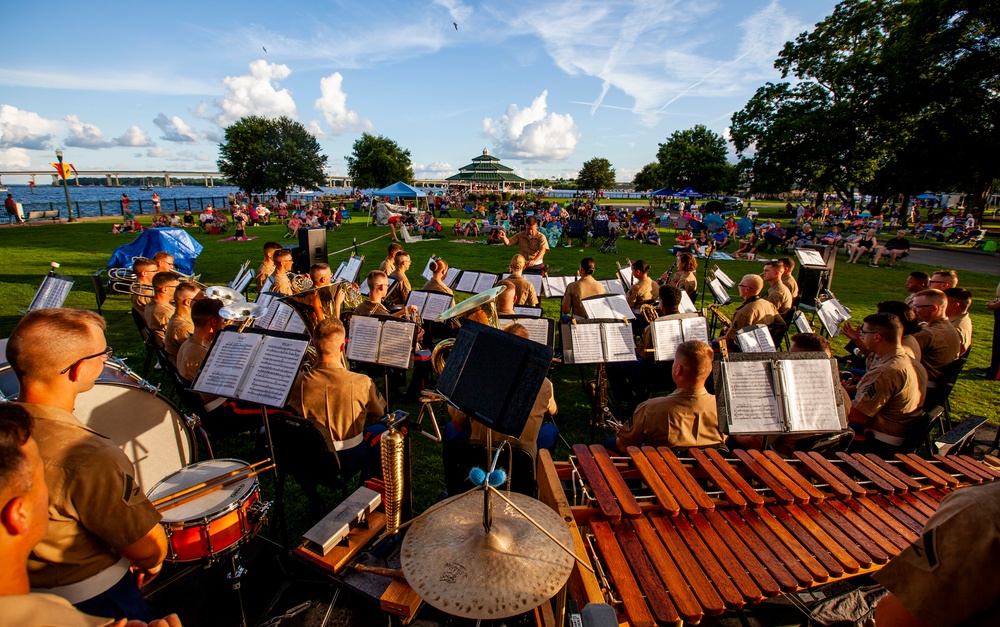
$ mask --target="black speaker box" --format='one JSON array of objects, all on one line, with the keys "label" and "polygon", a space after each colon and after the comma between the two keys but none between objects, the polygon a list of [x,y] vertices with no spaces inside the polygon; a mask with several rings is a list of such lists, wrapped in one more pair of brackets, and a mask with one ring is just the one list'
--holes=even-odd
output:
[{"label": "black speaker box", "polygon": [[296,259],[296,271],[301,272],[307,272],[311,266],[317,263],[328,263],[327,232],[325,228],[300,228],[298,232],[300,254]]},{"label": "black speaker box", "polygon": [[797,279],[799,290],[800,303],[811,307],[815,307],[817,295],[822,291],[831,287],[833,279],[833,273],[836,260],[836,248],[832,246],[807,244],[801,248],[816,250],[822,254],[826,264],[825,268],[815,267],[806,267],[800,264]]}]

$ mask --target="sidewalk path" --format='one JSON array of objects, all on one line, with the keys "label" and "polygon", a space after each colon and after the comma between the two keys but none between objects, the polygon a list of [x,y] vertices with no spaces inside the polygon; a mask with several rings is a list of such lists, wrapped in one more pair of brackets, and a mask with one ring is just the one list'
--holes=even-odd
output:
[{"label": "sidewalk path", "polygon": [[929,247],[912,246],[910,255],[907,261],[915,263],[938,267],[944,269],[953,269],[957,271],[965,271],[1000,276],[1000,257],[990,254],[968,252]]}]

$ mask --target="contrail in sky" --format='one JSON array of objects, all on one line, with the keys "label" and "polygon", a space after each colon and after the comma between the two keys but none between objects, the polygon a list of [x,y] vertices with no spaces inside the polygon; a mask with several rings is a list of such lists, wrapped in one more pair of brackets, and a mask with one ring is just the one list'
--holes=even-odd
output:
[{"label": "contrail in sky", "polygon": [[755,44],[744,53],[735,59],[718,67],[707,74],[701,79],[684,90],[676,96],[668,101],[659,109],[655,112],[657,113],[661,112],[671,104],[690,91],[703,83],[710,77],[722,69],[739,61],[747,56],[759,46]]}]

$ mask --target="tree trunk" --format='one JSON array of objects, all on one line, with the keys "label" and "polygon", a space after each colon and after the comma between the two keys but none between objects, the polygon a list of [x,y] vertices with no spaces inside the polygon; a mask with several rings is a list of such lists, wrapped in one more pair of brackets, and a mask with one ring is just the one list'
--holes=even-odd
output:
[{"label": "tree trunk", "polygon": [[975,218],[977,225],[982,225],[983,216],[987,202],[992,191],[992,177],[981,173],[977,182],[975,193],[973,195],[973,205],[970,210]]},{"label": "tree trunk", "polygon": [[908,228],[909,209],[910,197],[909,192],[904,192],[899,212],[900,220],[900,228],[904,229]]}]

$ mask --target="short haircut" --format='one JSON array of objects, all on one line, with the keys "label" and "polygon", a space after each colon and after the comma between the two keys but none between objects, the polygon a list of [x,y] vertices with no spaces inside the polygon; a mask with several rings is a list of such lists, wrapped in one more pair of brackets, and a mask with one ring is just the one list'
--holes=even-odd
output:
[{"label": "short haircut", "polygon": [[201,290],[196,284],[189,282],[181,282],[175,291],[175,300],[191,297],[197,294]]},{"label": "short haircut", "polygon": [[0,495],[4,495],[4,500],[0,502],[0,508],[5,507],[8,495],[13,496],[22,495],[31,489],[32,474],[27,462],[27,457],[21,449],[27,442],[31,435],[33,424],[32,416],[21,406],[13,403],[0,403]]},{"label": "short haircut", "polygon": [[515,254],[511,259],[509,266],[509,268],[514,269],[522,269],[526,267],[526,260],[524,256],[520,254]]},{"label": "short haircut", "polygon": [[389,244],[387,251],[387,258],[394,258],[397,252],[403,250],[403,248],[401,244],[397,242],[393,242]]},{"label": "short haircut", "polygon": [[921,297],[930,300],[932,304],[936,304],[943,309],[947,304],[947,297],[943,291],[935,289],[925,289],[915,294],[915,298],[919,298]]},{"label": "short haircut", "polygon": [[337,317],[329,317],[318,323],[312,332],[312,339],[317,348],[324,351],[333,352],[333,344],[339,337],[342,341],[346,334],[344,325]]},{"label": "short haircut", "polygon": [[775,260],[771,260],[763,264],[767,267],[772,267],[780,271],[783,271],[784,265],[779,261]]},{"label": "short haircut", "polygon": [[378,270],[372,270],[367,274],[366,282],[371,292],[374,292],[375,288],[375,283],[376,279],[380,278],[387,279],[387,275],[384,271]]},{"label": "short haircut", "polygon": [[141,272],[147,272],[156,268],[157,264],[155,261],[144,257],[139,257],[134,260],[132,268],[134,272],[138,273]]},{"label": "short haircut", "polygon": [[219,312],[224,305],[222,301],[217,299],[207,298],[196,301],[192,304],[192,312],[191,316],[193,324],[197,327],[203,328],[209,325],[219,317]]},{"label": "short haircut", "polygon": [[596,269],[596,263],[594,259],[590,257],[586,257],[581,260],[580,268],[582,275],[587,276],[593,275]]},{"label": "short haircut", "polygon": [[276,242],[271,241],[265,243],[262,250],[266,253],[271,252],[273,256],[273,252],[282,248],[282,245]]},{"label": "short haircut", "polygon": [[741,283],[746,282],[754,285],[756,291],[755,293],[759,294],[763,287],[764,281],[762,277],[756,274],[746,274],[741,281]]},{"label": "short haircut", "polygon": [[41,309],[29,312],[21,319],[12,331],[6,347],[6,357],[19,380],[25,377],[47,381],[65,367],[68,356],[82,355],[91,350],[89,329],[93,328],[103,332],[106,327],[106,321],[94,312],[82,309],[61,308],[57,309]]},{"label": "short haircut", "polygon": [[817,352],[823,352],[832,357],[832,352],[830,342],[824,337],[815,333],[798,333],[792,338],[791,345],[792,349],[797,348],[804,351]]},{"label": "short haircut", "polygon": [[659,288],[659,297],[661,310],[666,311],[675,311],[679,306],[682,300],[682,290],[674,285],[666,285]]},{"label": "short haircut", "polygon": [[956,271],[952,270],[940,270],[933,273],[933,274],[929,281],[941,281],[947,284],[948,287],[957,287],[959,280]]},{"label": "short haircut", "polygon": [[877,304],[877,312],[892,314],[899,318],[903,327],[903,335],[911,335],[917,332],[921,328],[919,322],[913,309],[903,301],[882,301]]},{"label": "short haircut", "polygon": [[968,289],[955,287],[944,290],[946,296],[949,303],[955,303],[959,304],[961,313],[967,312],[972,301],[972,294]]},{"label": "short haircut", "polygon": [[401,250],[394,255],[394,261],[397,265],[404,259],[408,259],[410,256],[410,254],[402,250]]},{"label": "short haircut", "polygon": [[780,257],[777,259],[787,270],[792,271],[795,267],[795,261],[790,257]]},{"label": "short haircut", "polygon": [[152,284],[155,289],[159,289],[165,287],[169,284],[176,281],[180,281],[180,275],[173,272],[157,272],[152,279]]},{"label": "short haircut", "polygon": [[503,327],[503,331],[517,336],[526,339],[531,339],[527,330],[521,323],[514,322]]},{"label": "short haircut", "polygon": [[920,271],[914,271],[909,274],[909,278],[910,277],[916,280],[925,284],[929,281],[929,276],[926,272]]},{"label": "short haircut", "polygon": [[699,381],[704,381],[711,374],[714,355],[712,348],[704,342],[696,340],[689,340],[681,343],[677,348],[675,355],[675,361],[679,361],[689,368],[694,370]]},{"label": "short haircut", "polygon": [[893,343],[897,343],[901,340],[903,328],[900,319],[895,315],[888,313],[875,313],[864,318],[863,322],[868,325],[870,331],[873,331],[881,335],[888,341]]},{"label": "short haircut", "polygon": [[528,216],[525,221],[526,226],[536,226],[538,223],[538,219],[534,216]]},{"label": "short haircut", "polygon": [[273,260],[277,262],[286,258],[292,258],[292,254],[290,250],[285,249],[281,249],[273,253]]},{"label": "short haircut", "polygon": [[650,265],[643,260],[637,260],[632,263],[631,267],[633,271],[638,271],[643,273],[647,273],[649,269]]},{"label": "short haircut", "polygon": [[320,262],[313,264],[310,268],[310,273],[318,271],[326,270],[330,270],[330,264]]},{"label": "short haircut", "polygon": [[157,265],[162,262],[174,256],[164,251],[160,251],[154,255],[153,260]]}]

